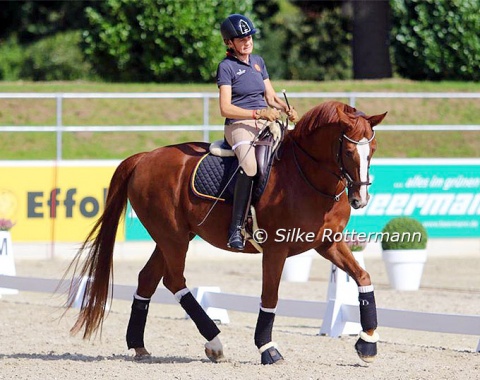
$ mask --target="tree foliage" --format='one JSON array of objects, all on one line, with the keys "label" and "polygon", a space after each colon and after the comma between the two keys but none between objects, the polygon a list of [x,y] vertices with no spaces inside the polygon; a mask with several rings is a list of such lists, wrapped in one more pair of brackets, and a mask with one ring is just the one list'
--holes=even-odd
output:
[{"label": "tree foliage", "polygon": [[84,61],[84,55],[80,48],[80,30],[87,25],[84,10],[86,6],[99,7],[101,3],[86,0],[70,1],[23,1],[4,1],[1,5],[2,9],[0,13],[0,79],[5,80],[53,80],[92,79],[89,67]]},{"label": "tree foliage", "polygon": [[347,18],[343,16],[339,1],[320,2],[271,0],[266,2],[260,1],[255,8],[263,22],[261,33],[260,50],[266,61],[270,75],[275,78],[298,80],[326,80],[345,79],[351,77],[351,60],[350,45],[351,35],[349,31],[350,26]]},{"label": "tree foliage", "polygon": [[112,81],[166,81],[171,82],[200,81],[211,81],[219,61],[224,54],[223,42],[219,30],[221,21],[231,13],[246,13],[251,7],[251,1],[244,1],[239,4],[233,0],[180,0],[106,0],[100,9],[87,8],[89,27],[84,33],[84,47],[87,58],[95,69],[104,79]]},{"label": "tree foliage", "polygon": [[286,61],[288,70],[286,79],[303,80],[335,80],[351,78],[351,52],[350,47],[351,35],[348,21],[342,14],[341,8],[337,7],[326,8],[317,14],[299,14],[297,19],[290,19],[287,37],[288,44]]},{"label": "tree foliage", "polygon": [[400,75],[407,78],[418,80],[480,80],[480,2],[476,0],[391,0],[393,18],[392,43],[397,70]]},{"label": "tree foliage", "polygon": [[23,79],[37,81],[69,80],[88,79],[93,79],[91,73],[90,65],[83,60],[83,54],[79,46],[80,40],[80,31],[69,31],[44,38],[28,46],[24,52],[24,59],[21,66],[19,76]]},{"label": "tree foliage", "polygon": [[[352,18],[346,11],[353,2],[349,0],[310,1],[306,0],[247,0],[240,2],[232,0],[106,0],[102,1],[80,0],[72,1],[21,0],[3,2],[0,17],[0,79],[67,79],[81,75],[83,79],[90,79],[93,72],[106,81],[127,81],[204,82],[213,80],[218,62],[222,59],[225,48],[219,32],[220,23],[230,13],[243,13],[252,18],[260,31],[256,37],[256,53],[264,56],[271,77],[275,79],[316,80],[348,79],[352,77]],[[394,59],[396,73],[403,77],[418,80],[480,80],[480,0],[383,0],[390,2],[392,13],[391,54]],[[82,38],[79,51],[78,34],[80,30]]]},{"label": "tree foliage", "polygon": [[0,80],[17,80],[22,77],[20,75],[21,70],[25,57],[24,49],[18,44],[16,37],[12,36],[0,45]]},{"label": "tree foliage", "polygon": [[86,0],[64,1],[21,0],[19,1],[2,1],[0,16],[0,39],[7,39],[13,35],[21,45],[26,45],[46,37],[54,35],[62,32],[83,29],[86,25],[86,18],[84,14],[84,9],[88,6],[96,8],[100,6],[100,2]]}]

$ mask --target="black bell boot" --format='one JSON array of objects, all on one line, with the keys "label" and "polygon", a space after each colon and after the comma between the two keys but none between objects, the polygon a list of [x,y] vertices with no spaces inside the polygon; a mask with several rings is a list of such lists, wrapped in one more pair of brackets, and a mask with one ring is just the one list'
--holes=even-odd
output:
[{"label": "black bell boot", "polygon": [[250,202],[252,186],[254,177],[248,176],[240,167],[240,169],[235,186],[232,219],[229,230],[229,240],[227,246],[240,251],[244,249],[244,238],[241,233],[241,230],[243,226],[248,206]]}]

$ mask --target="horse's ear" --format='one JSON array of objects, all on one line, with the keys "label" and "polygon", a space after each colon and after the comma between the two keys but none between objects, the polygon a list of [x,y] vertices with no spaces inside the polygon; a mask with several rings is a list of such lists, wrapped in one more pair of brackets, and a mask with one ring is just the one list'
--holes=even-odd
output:
[{"label": "horse's ear", "polygon": [[352,122],[349,116],[343,111],[343,107],[339,105],[339,106],[336,107],[337,112],[340,122],[346,126],[351,126]]},{"label": "horse's ear", "polygon": [[367,117],[367,119],[372,127],[373,127],[381,123],[387,114],[387,112],[383,113],[385,114],[376,115]]}]

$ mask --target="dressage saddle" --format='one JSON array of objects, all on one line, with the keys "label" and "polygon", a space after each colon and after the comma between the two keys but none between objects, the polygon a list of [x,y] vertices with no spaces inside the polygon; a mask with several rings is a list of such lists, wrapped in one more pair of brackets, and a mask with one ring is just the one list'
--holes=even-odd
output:
[{"label": "dressage saddle", "polygon": [[[201,198],[220,201],[228,203],[233,203],[233,196],[238,168],[238,161],[230,145],[224,139],[211,144],[208,152],[200,160],[193,171],[191,181],[191,188],[194,194]],[[278,150],[283,135],[282,126],[272,122],[269,126],[262,129],[257,139],[253,141],[257,163],[257,175],[255,176],[252,195],[252,205],[256,204],[263,193],[268,181],[275,154]]]}]

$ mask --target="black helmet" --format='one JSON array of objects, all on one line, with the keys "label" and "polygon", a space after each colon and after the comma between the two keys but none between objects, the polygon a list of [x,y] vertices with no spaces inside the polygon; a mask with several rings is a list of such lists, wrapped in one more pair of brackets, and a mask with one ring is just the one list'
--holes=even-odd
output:
[{"label": "black helmet", "polygon": [[221,25],[221,33],[224,40],[229,40],[235,38],[240,38],[255,34],[257,31],[254,26],[251,20],[245,16],[238,14],[232,14],[223,21]]}]

